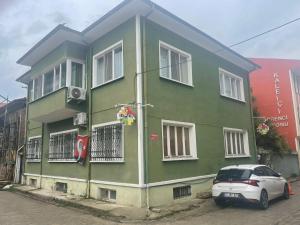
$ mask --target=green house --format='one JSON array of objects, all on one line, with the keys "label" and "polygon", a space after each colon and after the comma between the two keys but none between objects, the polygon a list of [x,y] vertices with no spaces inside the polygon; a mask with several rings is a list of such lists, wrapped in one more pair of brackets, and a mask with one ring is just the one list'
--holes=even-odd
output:
[{"label": "green house", "polygon": [[[59,25],[29,50],[17,63],[32,68],[17,80],[28,85],[27,124],[27,150],[24,176],[26,184],[54,191],[60,191],[80,196],[140,207],[158,206],[188,200],[196,197],[197,193],[209,190],[212,180],[219,168],[225,165],[256,162],[256,150],[252,116],[248,74],[258,66],[149,0],[126,0],[81,32]],[[75,149],[80,148],[77,135],[89,137],[88,153],[86,159],[79,162],[74,156]],[[135,119],[132,125],[125,124],[116,117],[122,106],[133,111]]]}]

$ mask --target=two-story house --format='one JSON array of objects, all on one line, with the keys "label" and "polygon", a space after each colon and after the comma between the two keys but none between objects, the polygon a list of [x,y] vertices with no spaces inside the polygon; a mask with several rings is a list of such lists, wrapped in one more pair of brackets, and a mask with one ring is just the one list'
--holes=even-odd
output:
[{"label": "two-story house", "polygon": [[[58,190],[77,195],[140,207],[161,205],[193,198],[199,192],[207,190],[211,185],[213,177],[220,167],[231,164],[256,162],[256,150],[251,108],[248,73],[258,68],[255,64],[149,0],[126,0],[81,32],[59,25],[18,60],[19,64],[30,66],[30,70],[17,80],[28,85],[28,131],[27,160],[24,174],[27,184],[51,190]],[[74,160],[74,151],[77,134],[90,136],[89,156],[83,165]],[[136,114],[136,122],[131,126],[127,126],[119,122],[116,117],[120,104],[131,104]],[[87,122],[85,126],[74,126],[73,117],[82,112],[87,114]]]}]

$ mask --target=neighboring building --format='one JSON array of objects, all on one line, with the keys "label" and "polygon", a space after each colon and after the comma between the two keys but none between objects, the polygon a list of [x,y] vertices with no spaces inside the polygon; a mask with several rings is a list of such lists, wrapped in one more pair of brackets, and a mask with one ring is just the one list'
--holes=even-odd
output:
[{"label": "neighboring building", "polygon": [[[199,192],[207,190],[212,185],[212,179],[220,167],[231,164],[256,162],[256,150],[251,108],[248,73],[258,68],[255,64],[148,0],[126,0],[80,33],[60,24],[24,55],[18,63],[32,68],[17,80],[28,85],[28,131],[27,162],[25,168],[26,183],[51,190],[59,190],[72,194],[141,207],[161,205],[192,198]],[[75,162],[73,155],[77,134],[90,136],[89,157],[83,165]],[[137,119],[133,126],[126,126],[117,121],[116,115],[119,110],[115,105],[132,103]],[[72,117],[76,115],[76,124],[84,123],[85,116],[81,113],[87,113],[87,123],[83,126],[74,126]]]},{"label": "neighboring building", "polygon": [[22,159],[23,147],[25,143],[25,139],[26,103],[26,98],[22,98],[20,99],[16,99],[0,107],[0,178],[9,181],[19,183],[21,180],[22,165],[24,165]]},{"label": "neighboring building", "polygon": [[299,109],[300,103],[300,60],[260,58],[251,60],[261,66],[261,69],[251,73],[250,77],[250,81],[253,94],[256,100],[255,103],[261,116],[272,121],[274,125],[277,129],[280,135],[284,137],[291,150],[293,155],[287,155],[283,158],[279,158],[274,162],[276,167],[280,168],[281,171],[287,175],[295,174],[299,174],[298,158],[300,135],[300,113]]}]

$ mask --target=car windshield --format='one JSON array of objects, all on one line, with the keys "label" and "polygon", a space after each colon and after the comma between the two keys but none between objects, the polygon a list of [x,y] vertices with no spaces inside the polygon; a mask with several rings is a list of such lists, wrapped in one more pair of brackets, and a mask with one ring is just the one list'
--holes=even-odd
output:
[{"label": "car windshield", "polygon": [[228,169],[226,170],[221,170],[219,171],[217,176],[216,179],[220,181],[229,181],[244,180],[248,180],[252,173],[252,170],[246,169]]}]

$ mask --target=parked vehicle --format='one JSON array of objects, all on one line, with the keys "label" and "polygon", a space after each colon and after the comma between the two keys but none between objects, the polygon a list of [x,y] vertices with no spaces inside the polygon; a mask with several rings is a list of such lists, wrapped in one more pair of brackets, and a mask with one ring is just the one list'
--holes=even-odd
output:
[{"label": "parked vehicle", "polygon": [[285,178],[284,178],[278,173],[266,166],[262,165],[234,165],[222,168],[218,173],[216,177],[213,182],[212,195],[216,204],[221,206],[225,205],[230,202],[235,201],[243,201],[253,203],[257,203],[259,207],[263,209],[267,209],[269,205],[269,201],[282,196],[287,200],[289,196],[288,184]]}]

